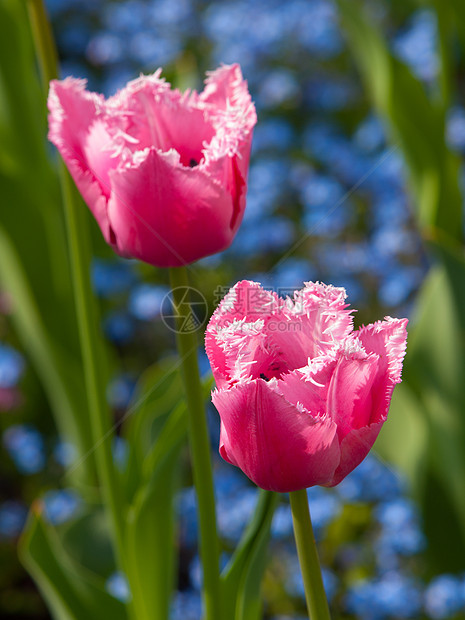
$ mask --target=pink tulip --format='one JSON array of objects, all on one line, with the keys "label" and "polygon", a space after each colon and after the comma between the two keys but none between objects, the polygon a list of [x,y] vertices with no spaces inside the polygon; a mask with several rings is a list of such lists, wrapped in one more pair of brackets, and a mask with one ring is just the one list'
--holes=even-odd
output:
[{"label": "pink tulip", "polygon": [[242,220],[245,205],[246,183],[253,127],[256,121],[255,109],[239,66],[224,66],[209,74],[203,92],[181,92],[172,88],[160,77],[161,69],[151,76],[141,76],[109,99],[85,89],[85,81],[72,78],[51,82],[49,97],[49,138],[59,150],[78,188],[97,221],[107,242],[122,256],[138,258],[153,265],[162,267],[183,265],[228,248]]},{"label": "pink tulip", "polygon": [[406,347],[406,319],[387,318],[354,331],[351,311],[347,309],[345,289],[308,281],[302,290],[295,292],[294,299],[282,299],[253,282],[241,281],[232,288],[213,314],[206,333],[206,348],[217,386],[212,398],[221,418],[220,453],[225,460],[241,468],[248,477],[262,488],[280,492],[290,492],[315,485],[334,486],[352,471],[367,455],[386,419],[394,386],[401,381],[402,363]]}]

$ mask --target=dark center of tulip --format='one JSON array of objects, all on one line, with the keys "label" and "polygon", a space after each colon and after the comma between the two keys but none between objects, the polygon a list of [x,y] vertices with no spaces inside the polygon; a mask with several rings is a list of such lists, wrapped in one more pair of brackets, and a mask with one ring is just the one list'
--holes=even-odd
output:
[{"label": "dark center of tulip", "polygon": [[271,380],[271,378],[281,379],[283,375],[287,374],[290,371],[286,363],[280,360],[278,360],[271,363],[264,371],[259,373],[259,377],[267,382]]},{"label": "dark center of tulip", "polygon": [[199,162],[198,162],[193,158],[191,158],[189,162],[189,167],[192,168],[198,166]]}]

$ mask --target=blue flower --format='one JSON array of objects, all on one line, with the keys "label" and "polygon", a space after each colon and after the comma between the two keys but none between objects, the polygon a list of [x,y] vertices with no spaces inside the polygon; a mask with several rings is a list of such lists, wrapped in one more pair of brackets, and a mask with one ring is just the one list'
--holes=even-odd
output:
[{"label": "blue flower", "polygon": [[463,583],[458,577],[448,574],[443,574],[433,579],[428,586],[425,592],[424,599],[425,610],[429,617],[440,620],[456,616],[460,612],[465,610],[465,588]]},{"label": "blue flower", "polygon": [[399,498],[379,504],[374,510],[373,515],[381,526],[381,532],[374,544],[377,564],[381,572],[400,567],[399,556],[412,556],[423,550],[426,545],[426,539],[420,527],[418,511],[412,501],[404,497]]},{"label": "blue flower", "polygon": [[251,257],[266,252],[277,252],[289,247],[295,237],[295,229],[292,221],[283,217],[273,216],[261,222],[260,227],[252,226],[242,226],[231,246],[230,253],[233,254]]},{"label": "blue flower", "polygon": [[378,264],[378,273],[383,276],[387,275],[390,268],[396,270],[400,268],[398,261],[399,256],[408,254],[413,255],[420,249],[418,237],[408,230],[386,225],[379,229],[373,234],[371,242],[371,247],[373,258]]},{"label": "blue flower", "polygon": [[286,184],[288,168],[285,161],[279,158],[261,157],[253,162],[250,168],[249,174],[247,198],[247,207],[244,216],[244,224],[254,221],[254,226],[258,218],[262,219],[264,215],[269,215],[274,210]]},{"label": "blue flower", "polygon": [[110,406],[116,409],[125,409],[129,406],[135,390],[136,383],[133,377],[129,375],[123,374],[113,378],[108,385],[106,393],[108,402]]},{"label": "blue flower", "polygon": [[115,436],[113,442],[112,447],[112,451],[113,459],[116,465],[120,471],[124,471],[126,467],[128,461],[129,453],[129,445],[126,439],[119,436]]},{"label": "blue flower", "polygon": [[102,66],[118,62],[124,57],[124,48],[120,37],[112,33],[104,32],[100,32],[91,38],[86,49],[86,56],[91,63],[98,66]]},{"label": "blue flower", "polygon": [[422,604],[421,592],[417,584],[410,577],[394,572],[388,572],[379,579],[359,582],[350,588],[345,601],[347,611],[355,615],[361,620],[383,620],[389,618],[412,618],[417,617],[421,610]]},{"label": "blue flower", "polygon": [[10,388],[16,386],[22,375],[24,370],[24,359],[20,353],[11,347],[7,345],[0,344],[0,388]]},{"label": "blue flower", "polygon": [[3,443],[5,447],[20,473],[25,474],[34,474],[39,472],[45,467],[45,453],[43,437],[37,429],[29,425],[14,425],[7,428],[3,435]]},{"label": "blue flower", "polygon": [[130,342],[133,338],[135,326],[131,318],[127,313],[118,311],[120,312],[113,312],[106,315],[103,326],[106,336],[116,345],[124,345]]},{"label": "blue flower", "polygon": [[391,307],[395,307],[406,301],[410,294],[420,286],[424,274],[422,270],[416,266],[397,265],[387,276],[382,283],[378,291],[378,296],[382,304]]},{"label": "blue flower", "polygon": [[[295,137],[293,129],[291,125],[285,118],[276,117],[269,119],[264,119],[254,130],[254,136],[252,146],[252,153],[255,154],[262,151],[274,150],[279,151],[285,151],[289,149],[295,141]],[[249,184],[250,182],[250,172],[249,174]]]},{"label": "blue flower", "polygon": [[110,31],[119,32],[126,34],[132,33],[145,28],[147,21],[147,3],[140,0],[128,0],[118,3],[108,3],[103,8],[103,23]]},{"label": "blue flower", "polygon": [[184,29],[188,28],[193,25],[192,21],[194,17],[193,8],[193,3],[188,0],[155,0],[148,4],[148,15],[154,26],[163,29],[169,29],[175,32],[178,30],[178,35],[180,35]]},{"label": "blue flower", "polygon": [[334,242],[327,242],[316,250],[319,263],[336,276],[359,274],[365,271],[373,271],[374,267],[374,256],[371,248],[368,243],[364,242],[343,244]]},{"label": "blue flower", "polygon": [[149,321],[159,317],[162,310],[163,303],[169,290],[166,286],[147,284],[142,284],[133,289],[129,301],[129,311],[134,317],[140,320]]},{"label": "blue flower", "polygon": [[394,51],[403,61],[409,65],[413,72],[417,75],[419,79],[430,82],[437,76],[439,69],[439,60],[437,50],[437,18],[435,13],[431,10],[419,10],[413,15],[407,28],[404,32],[397,36],[394,42]]},{"label": "blue flower", "polygon": [[107,592],[117,599],[124,603],[125,603],[131,600],[131,594],[126,576],[121,571],[117,571],[108,577],[105,583],[105,588]]},{"label": "blue flower", "polygon": [[280,504],[276,509],[273,518],[271,528],[271,536],[275,539],[284,539],[289,537],[292,535],[293,529],[292,513],[289,504]]},{"label": "blue flower", "polygon": [[68,467],[75,461],[77,453],[76,448],[72,443],[65,441],[58,441],[54,448],[53,452],[53,456],[55,460],[60,466],[64,467]]},{"label": "blue flower", "polygon": [[383,125],[380,120],[380,119],[374,116],[369,116],[359,124],[354,135],[354,141],[357,147],[366,152],[371,153],[379,151],[385,144],[386,138]]},{"label": "blue flower", "polygon": [[165,35],[159,32],[155,37],[153,31],[147,31],[145,32],[138,32],[134,34],[129,42],[128,52],[134,61],[147,68],[151,68],[159,66],[165,66],[174,61],[181,51],[181,42],[175,38],[169,38]]},{"label": "blue flower", "polygon": [[451,109],[448,114],[447,121],[447,140],[450,147],[462,153],[465,151],[465,109],[457,106]]},{"label": "blue flower", "polygon": [[404,227],[409,217],[408,199],[403,191],[396,187],[390,188],[384,184],[383,190],[379,192],[374,196],[372,213],[375,227],[380,228],[386,227],[391,228],[395,227],[398,230]]},{"label": "blue flower", "polygon": [[302,288],[304,282],[314,280],[316,272],[314,267],[306,259],[294,258],[286,258],[284,261],[279,263],[272,274],[272,279],[277,293],[284,297],[291,294],[296,290]]},{"label": "blue flower", "polygon": [[346,81],[342,78],[321,78],[312,78],[307,85],[305,91],[305,97],[311,107],[316,110],[327,111],[335,111],[347,108],[354,104],[356,97],[356,92],[351,81]]},{"label": "blue flower", "polygon": [[197,541],[197,526],[198,522],[197,511],[197,501],[195,491],[193,487],[188,487],[181,490],[176,497],[176,509],[179,520],[179,535],[181,543],[188,547],[192,547],[196,545]]},{"label": "blue flower", "polygon": [[268,108],[278,107],[286,103],[291,104],[295,108],[300,101],[301,97],[301,90],[297,79],[294,73],[287,69],[281,68],[270,71],[267,75],[262,78],[256,98],[257,105],[263,108]]},{"label": "blue flower", "polygon": [[59,489],[47,491],[42,498],[44,509],[44,517],[53,525],[59,525],[69,520],[74,517],[82,506],[82,500],[79,494],[72,489]]},{"label": "blue flower", "polygon": [[184,590],[176,593],[172,601],[169,619],[172,620],[197,620],[202,617],[202,604],[200,594],[199,592],[191,590]]},{"label": "blue flower", "polygon": [[218,503],[226,501],[232,501],[246,489],[251,488],[248,480],[242,472],[238,469],[225,465],[223,461],[219,461],[214,472],[214,479],[215,493]]},{"label": "blue flower", "polygon": [[315,486],[307,489],[307,494],[309,502],[309,507],[314,530],[317,537],[322,536],[324,528],[339,515],[341,508],[341,503],[339,497],[331,490]]},{"label": "blue flower", "polygon": [[[394,545],[399,547],[399,552],[403,548],[406,552],[415,553],[422,549],[424,545],[424,538],[419,529],[419,515],[417,506],[409,499],[405,497],[400,497],[393,500],[381,503],[374,509],[374,516],[380,524],[386,534],[392,535]],[[405,537],[405,547],[402,543],[402,536],[404,532],[409,532],[410,544]],[[417,530],[420,535],[420,539],[415,535],[411,537]]]},{"label": "blue flower", "polygon": [[343,41],[337,23],[337,11],[333,3],[327,0],[315,0],[312,2],[293,2],[296,6],[295,16],[296,20],[293,31],[289,34],[294,35],[296,28],[298,40],[310,52],[324,59],[333,57],[341,52],[343,48]]},{"label": "blue flower", "polygon": [[225,539],[233,543],[237,543],[245,527],[251,519],[257,504],[258,498],[258,492],[256,488],[249,487],[243,489],[240,493],[229,501],[222,501],[217,503],[217,512],[218,528],[220,535]]},{"label": "blue flower", "polygon": [[57,31],[57,41],[60,47],[66,55],[79,57],[82,53],[89,39],[91,32],[87,19],[80,19],[79,17],[75,18],[71,23],[65,24]]},{"label": "blue flower", "polygon": [[27,510],[24,505],[16,501],[9,500],[4,502],[0,506],[0,537],[9,538],[14,538],[20,534],[24,526],[27,515]]},{"label": "blue flower", "polygon": [[356,502],[386,500],[394,499],[400,495],[405,486],[405,482],[400,473],[391,469],[386,465],[382,463],[371,453],[366,457],[362,463],[341,482],[337,487],[337,491],[345,501],[352,502]]},{"label": "blue flower", "polygon": [[307,231],[311,234],[317,235],[333,235],[341,231],[348,221],[350,214],[350,204],[345,196],[345,190],[336,179],[320,174],[313,174],[302,187],[301,192],[301,199],[306,209],[304,220]]}]

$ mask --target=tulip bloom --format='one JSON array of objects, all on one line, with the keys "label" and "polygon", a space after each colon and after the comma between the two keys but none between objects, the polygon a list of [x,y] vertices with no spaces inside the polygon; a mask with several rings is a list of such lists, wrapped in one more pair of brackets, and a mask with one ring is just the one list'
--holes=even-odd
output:
[{"label": "tulip bloom", "polygon": [[183,265],[228,248],[242,220],[245,205],[246,183],[253,127],[256,121],[255,110],[239,65],[221,67],[208,75],[203,92],[181,92],[172,88],[160,77],[161,69],[152,75],[139,77],[109,99],[85,89],[85,81],[72,78],[51,82],[49,97],[49,138],[59,150],[78,188],[97,221],[107,242],[121,256],[138,258],[153,265],[163,267]]},{"label": "tulip bloom", "polygon": [[221,418],[220,453],[225,460],[241,468],[248,477],[262,488],[280,492],[289,492],[316,485],[335,486],[366,457],[386,419],[394,386],[401,381],[402,363],[406,347],[406,319],[387,318],[354,331],[351,312],[345,302],[345,289],[309,282],[290,299],[282,299],[253,282],[241,281],[232,288],[213,314],[206,333],[206,348],[217,386],[212,398]]}]

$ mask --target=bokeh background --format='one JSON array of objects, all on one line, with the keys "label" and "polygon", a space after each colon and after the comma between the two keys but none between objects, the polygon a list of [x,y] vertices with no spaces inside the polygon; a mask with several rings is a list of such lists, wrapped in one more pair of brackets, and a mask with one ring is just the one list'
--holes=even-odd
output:
[{"label": "bokeh background", "polygon": [[[465,413],[463,209],[462,187],[465,146],[464,69],[465,9],[460,0],[383,0],[377,1],[279,0],[47,0],[47,6],[59,52],[62,76],[86,77],[89,88],[110,95],[139,74],[163,67],[163,76],[179,88],[202,88],[202,76],[222,63],[239,62],[257,108],[246,213],[238,235],[227,252],[200,261],[193,269],[193,285],[208,299],[210,313],[229,286],[246,277],[287,294],[314,279],[346,288],[359,325],[390,315],[410,318],[410,337],[403,385],[397,386],[390,416],[372,455],[336,489],[309,489],[309,499],[334,618],[377,620],[396,618],[465,618]],[[81,407],[78,386],[63,392],[64,375],[78,370],[63,363],[77,350],[77,336],[69,326],[75,319],[63,257],[66,253],[53,148],[46,142],[45,94],[40,86],[24,2],[0,0],[0,422],[1,426],[0,539],[0,614],[5,618],[49,618],[38,590],[18,559],[17,546],[31,504],[41,498],[46,520],[65,540],[62,551],[96,574],[111,597],[122,600],[129,595],[123,575],[115,573],[100,514],[94,510],[82,463],[69,411]],[[83,206],[92,234],[92,277],[110,361],[107,396],[120,430],[113,452],[123,478],[129,476],[134,431],[128,422],[139,414],[134,402],[174,355],[174,336],[162,323],[160,316],[168,275],[149,266],[113,257]],[[277,619],[305,617],[304,594],[294,547],[289,504],[283,496],[272,522],[269,560],[263,587],[264,617]],[[200,619],[200,572],[195,540],[195,501],[187,466],[177,494],[178,588],[172,602],[172,619]],[[219,523],[225,562],[253,514],[258,492],[239,472],[215,460]],[[218,420],[211,409],[212,451],[217,451]],[[198,356],[205,376],[210,370],[201,346]]]}]

